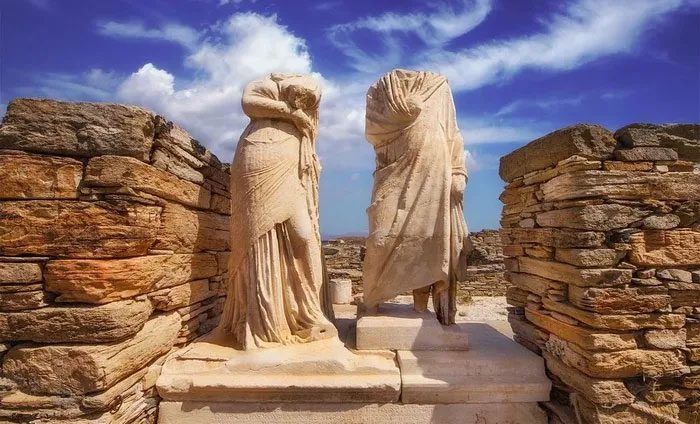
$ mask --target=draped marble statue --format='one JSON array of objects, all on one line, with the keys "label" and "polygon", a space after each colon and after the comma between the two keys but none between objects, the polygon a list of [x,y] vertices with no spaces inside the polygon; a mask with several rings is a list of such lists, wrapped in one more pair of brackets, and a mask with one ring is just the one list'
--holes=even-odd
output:
[{"label": "draped marble statue", "polygon": [[229,335],[238,349],[251,349],[307,342],[335,337],[338,332],[332,323],[332,311],[324,293],[325,272],[318,221],[318,183],[320,168],[315,149],[320,88],[316,80],[307,75],[285,74],[273,74],[248,84],[242,98],[243,111],[251,120],[239,141],[231,168],[231,191],[232,197],[230,277],[229,291],[220,325],[223,333]]},{"label": "draped marble statue", "polygon": [[456,310],[456,282],[464,277],[468,245],[467,231],[463,213],[463,193],[467,180],[462,137],[456,121],[456,115],[451,91],[445,77],[434,73],[396,69],[383,76],[368,90],[366,112],[366,138],[374,146],[376,157],[372,202],[368,209],[369,231],[363,268],[364,306],[368,312],[375,310],[379,304],[407,291],[413,291],[414,309],[425,312],[431,293],[438,320],[444,325],[453,324]]}]

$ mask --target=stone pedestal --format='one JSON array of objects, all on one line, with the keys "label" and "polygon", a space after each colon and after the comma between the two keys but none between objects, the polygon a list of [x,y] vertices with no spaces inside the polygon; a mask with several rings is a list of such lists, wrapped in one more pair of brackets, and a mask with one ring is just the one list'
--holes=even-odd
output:
[{"label": "stone pedestal", "polygon": [[159,424],[199,424],[204,423],[227,424],[258,424],[263,423],[286,424],[385,424],[393,423],[413,424],[547,424],[546,414],[534,403],[520,403],[456,404],[426,405],[391,403],[378,404],[342,403],[287,403],[185,402],[161,401],[159,409]]},{"label": "stone pedestal", "polygon": [[[207,422],[255,424],[272,422],[291,424],[344,423],[461,424],[465,423],[494,424],[546,424],[546,415],[536,403],[549,400],[550,381],[546,377],[542,359],[513,341],[507,323],[463,323],[443,328],[431,314],[414,314],[409,306],[388,306],[376,316],[360,318],[357,323],[357,339],[364,346],[419,346],[427,349],[352,350],[354,313],[345,305],[336,307],[341,337],[346,338],[346,345],[336,339],[278,348],[236,352],[215,335],[195,343],[173,354],[164,365],[156,386],[163,400],[159,410],[159,422],[183,424]],[[464,334],[469,334],[470,350],[454,350],[466,346]],[[386,315],[388,310],[401,313],[390,317]],[[382,337],[381,319],[387,321]]]},{"label": "stone pedestal", "polygon": [[340,340],[332,339],[302,344],[255,350],[239,351],[227,346],[224,338],[214,334],[175,353],[165,363],[157,383],[158,394],[164,399],[176,401],[247,402],[394,402],[398,400],[400,391],[400,373],[395,361],[395,354],[389,351],[354,353],[344,347]]},{"label": "stone pedestal", "polygon": [[384,349],[395,350],[438,350],[445,351],[456,350],[460,351],[468,348],[468,336],[464,326],[457,325],[443,326],[438,322],[434,312],[428,311],[421,313],[415,311],[411,305],[386,303],[379,306],[377,314],[361,316],[357,321],[356,340],[356,348],[362,350]]},{"label": "stone pedestal", "polygon": [[496,402],[505,404],[535,402],[548,400],[552,382],[546,377],[543,360],[486,323],[465,323],[460,325],[471,337],[472,348],[467,351],[397,351],[401,373],[402,387],[401,402],[413,404],[476,403],[492,403]]}]

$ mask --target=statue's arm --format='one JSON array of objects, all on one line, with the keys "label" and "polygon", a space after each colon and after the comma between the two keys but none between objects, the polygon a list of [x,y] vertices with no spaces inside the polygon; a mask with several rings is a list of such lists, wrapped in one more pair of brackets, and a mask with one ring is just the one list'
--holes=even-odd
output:
[{"label": "statue's arm", "polygon": [[245,89],[242,98],[242,106],[244,113],[252,119],[283,119],[292,121],[292,109],[286,102],[279,100],[279,96],[276,85],[272,84],[267,84],[266,81],[255,81],[248,84]]}]

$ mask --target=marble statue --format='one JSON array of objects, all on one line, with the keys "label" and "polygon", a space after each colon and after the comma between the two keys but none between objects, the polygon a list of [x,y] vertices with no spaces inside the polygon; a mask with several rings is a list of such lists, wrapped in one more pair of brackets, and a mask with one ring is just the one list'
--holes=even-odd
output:
[{"label": "marble statue", "polygon": [[318,221],[318,184],[320,168],[315,148],[318,119],[318,107],[321,95],[319,83],[309,75],[273,74],[248,84],[242,98],[243,112],[252,119],[240,138],[231,168],[232,213],[231,218],[231,249],[229,290],[220,326],[223,333],[231,337],[236,348],[244,350],[308,342],[338,336],[332,321],[332,309],[325,292],[324,283],[326,279]]},{"label": "marble statue", "polygon": [[463,193],[467,179],[463,141],[457,122],[451,90],[445,77],[429,72],[396,69],[383,76],[368,90],[366,112],[366,137],[375,149],[376,161],[372,202],[368,209],[369,231],[363,268],[364,308],[370,314],[382,303],[403,292],[412,291],[415,311],[426,312],[431,293],[437,318],[442,325],[454,324],[456,308],[456,282],[464,277],[468,245],[467,230],[463,214]]}]

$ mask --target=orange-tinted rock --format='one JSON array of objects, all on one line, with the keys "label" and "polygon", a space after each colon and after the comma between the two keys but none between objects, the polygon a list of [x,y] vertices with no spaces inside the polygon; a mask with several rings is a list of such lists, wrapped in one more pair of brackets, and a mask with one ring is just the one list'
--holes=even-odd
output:
[{"label": "orange-tinted rock", "polygon": [[132,158],[120,156],[100,156],[90,160],[87,167],[84,182],[87,186],[110,187],[126,187],[145,192],[169,200],[204,209],[209,208],[211,195],[210,191],[199,185],[179,178],[175,175]]},{"label": "orange-tinted rock", "polygon": [[168,203],[163,210],[160,227],[154,248],[171,250],[177,252],[187,252],[209,250],[223,251],[229,249],[229,216],[208,212],[195,210],[173,203]]},{"label": "orange-tinted rock", "polygon": [[632,234],[630,238],[631,250],[629,254],[630,260],[634,265],[652,267],[667,267],[700,265],[700,231],[689,229],[675,229],[673,230],[648,230]]},{"label": "orange-tinted rock", "polygon": [[24,255],[44,255],[62,257],[123,257],[144,255],[155,239],[160,221],[160,207],[142,205],[137,203],[117,202],[47,201],[0,202],[0,254],[9,256]]},{"label": "orange-tinted rock", "polygon": [[115,300],[127,298],[157,290],[182,284],[192,280],[211,277],[217,274],[217,261],[214,255],[206,253],[194,254],[152,255],[123,259],[74,260],[70,259],[49,261],[45,268],[46,289],[59,295],[56,300],[62,302],[108,303]]},{"label": "orange-tinted rock", "polygon": [[82,162],[73,159],[59,157],[17,154],[0,155],[0,199],[73,199],[78,197],[78,187],[82,177]]}]

